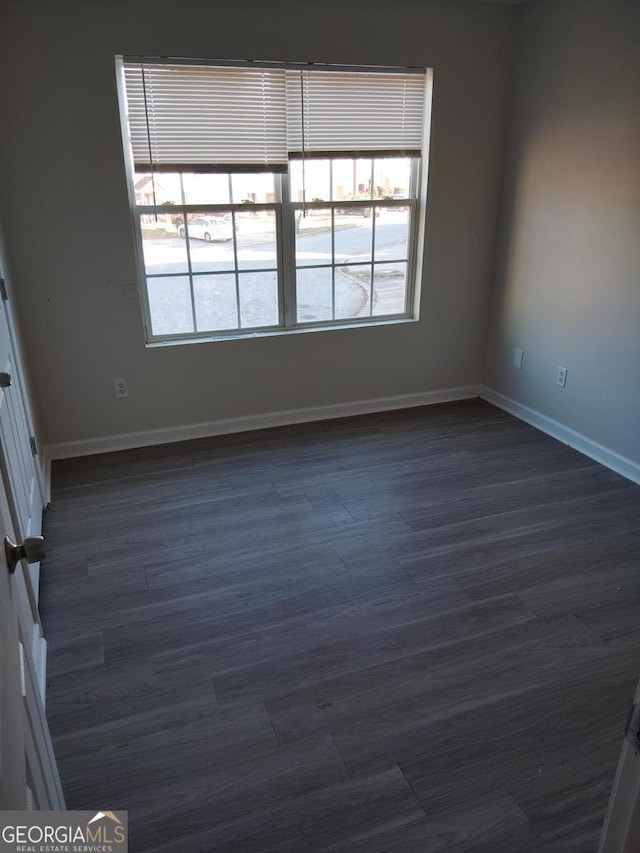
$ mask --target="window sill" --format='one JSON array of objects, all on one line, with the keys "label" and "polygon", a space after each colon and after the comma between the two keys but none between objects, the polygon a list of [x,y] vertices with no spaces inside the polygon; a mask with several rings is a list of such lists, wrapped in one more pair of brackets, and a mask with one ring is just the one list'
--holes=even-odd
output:
[{"label": "window sill", "polygon": [[316,333],[363,329],[368,329],[400,325],[416,324],[420,319],[416,316],[404,316],[370,322],[344,323],[335,323],[319,326],[303,326],[288,328],[279,328],[271,330],[262,330],[254,332],[228,333],[217,335],[206,335],[195,337],[187,337],[160,339],[145,342],[145,346],[150,349],[194,344],[249,340]]}]

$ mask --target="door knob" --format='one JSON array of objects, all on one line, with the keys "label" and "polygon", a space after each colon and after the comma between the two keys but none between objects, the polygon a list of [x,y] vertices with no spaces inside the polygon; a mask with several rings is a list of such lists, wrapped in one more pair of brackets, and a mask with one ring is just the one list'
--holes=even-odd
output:
[{"label": "door knob", "polygon": [[14,543],[10,538],[5,536],[4,543],[7,562],[10,574],[14,573],[18,562],[23,558],[29,563],[41,562],[45,555],[45,542],[44,537],[38,536],[26,537],[21,545]]},{"label": "door knob", "polygon": [[10,374],[6,372],[0,372],[0,388],[6,388],[11,386],[12,379]]}]

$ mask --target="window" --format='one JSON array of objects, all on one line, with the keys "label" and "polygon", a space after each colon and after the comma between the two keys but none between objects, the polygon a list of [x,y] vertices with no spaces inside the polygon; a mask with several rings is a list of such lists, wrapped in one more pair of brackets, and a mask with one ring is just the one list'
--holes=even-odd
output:
[{"label": "window", "polygon": [[415,316],[415,282],[418,276],[419,217],[425,137],[426,72],[404,69],[375,69],[247,63],[212,63],[118,58],[119,87],[148,341],[238,336],[399,320]]}]

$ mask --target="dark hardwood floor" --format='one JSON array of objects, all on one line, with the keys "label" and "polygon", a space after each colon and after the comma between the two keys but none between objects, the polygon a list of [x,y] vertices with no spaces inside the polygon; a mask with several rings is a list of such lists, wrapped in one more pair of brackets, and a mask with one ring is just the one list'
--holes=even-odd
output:
[{"label": "dark hardwood floor", "polygon": [[49,644],[48,715],[69,808],[129,809],[131,853],[464,853],[594,853],[640,665],[640,488],[480,400],[461,403],[237,435],[54,463],[52,502],[44,520],[49,554],[42,567],[42,616]]}]

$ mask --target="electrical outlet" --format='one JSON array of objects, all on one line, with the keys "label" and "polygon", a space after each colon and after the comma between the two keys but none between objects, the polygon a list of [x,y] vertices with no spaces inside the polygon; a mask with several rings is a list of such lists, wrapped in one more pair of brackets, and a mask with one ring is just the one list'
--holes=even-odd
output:
[{"label": "electrical outlet", "polygon": [[556,380],[557,385],[564,388],[566,385],[567,374],[568,372],[567,368],[559,366],[557,371]]},{"label": "electrical outlet", "polygon": [[523,356],[524,352],[522,348],[517,347],[514,349],[513,360],[513,366],[518,369],[522,369],[523,361]]},{"label": "electrical outlet", "polygon": [[115,394],[116,398],[120,399],[128,397],[128,384],[126,378],[115,378],[114,380]]}]

